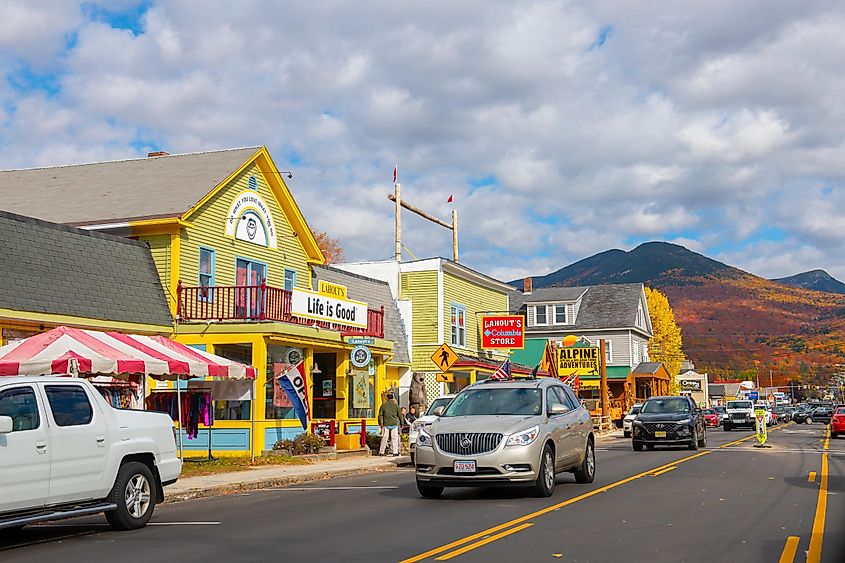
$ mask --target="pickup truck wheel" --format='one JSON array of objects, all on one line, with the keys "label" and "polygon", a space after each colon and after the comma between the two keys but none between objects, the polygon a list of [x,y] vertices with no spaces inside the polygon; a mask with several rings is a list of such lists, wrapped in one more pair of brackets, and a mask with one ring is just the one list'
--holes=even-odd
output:
[{"label": "pickup truck wheel", "polygon": [[552,496],[555,485],[555,476],[554,459],[551,447],[547,444],[544,448],[540,458],[539,468],[537,480],[532,487],[532,491],[536,497],[544,498]]},{"label": "pickup truck wheel", "polygon": [[580,467],[574,471],[574,476],[577,483],[582,484],[592,483],[595,475],[595,456],[593,443],[590,439],[587,442],[584,461]]},{"label": "pickup truck wheel", "polygon": [[138,462],[129,462],[122,466],[118,472],[114,485],[108,497],[108,502],[116,504],[118,509],[106,513],[106,519],[115,530],[134,530],[145,526],[152,516],[155,504],[155,483],[151,470],[145,465]]}]

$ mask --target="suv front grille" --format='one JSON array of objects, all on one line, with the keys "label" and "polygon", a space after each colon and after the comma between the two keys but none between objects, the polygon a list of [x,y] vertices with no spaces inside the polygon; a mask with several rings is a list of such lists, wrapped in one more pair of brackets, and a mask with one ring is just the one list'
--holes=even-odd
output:
[{"label": "suv front grille", "polygon": [[462,455],[472,455],[481,454],[493,451],[499,446],[503,436],[501,433],[446,433],[446,434],[436,434],[436,441],[440,450],[446,453]]},{"label": "suv front grille", "polygon": [[674,432],[678,425],[672,422],[668,422],[666,423],[644,423],[644,426],[647,431],[652,434],[656,431],[664,431],[668,433]]},{"label": "suv front grille", "polygon": [[731,420],[744,420],[751,417],[750,416],[750,415],[745,413],[741,413],[733,412],[735,413],[731,413]]}]

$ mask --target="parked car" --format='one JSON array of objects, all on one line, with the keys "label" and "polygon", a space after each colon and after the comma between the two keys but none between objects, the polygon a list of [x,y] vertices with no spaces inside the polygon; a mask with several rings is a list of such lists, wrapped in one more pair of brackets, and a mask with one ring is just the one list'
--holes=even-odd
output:
[{"label": "parked car", "polygon": [[756,424],[752,401],[748,400],[733,400],[726,403],[726,411],[729,417],[725,420],[724,427],[724,431],[730,431],[737,427],[744,427],[755,428]]},{"label": "parked car", "polygon": [[812,412],[813,408],[808,405],[801,405],[797,410],[793,412],[792,416],[792,420],[799,424],[805,422],[808,415]]},{"label": "parked car", "polygon": [[830,437],[836,439],[841,434],[845,433],[845,406],[841,405],[836,407],[836,409],[833,414],[830,424]]},{"label": "parked car", "polygon": [[702,415],[704,419],[706,427],[718,427],[720,424],[720,417],[716,410],[711,408],[702,410]]},{"label": "parked car", "polygon": [[419,433],[420,429],[430,424],[437,419],[442,411],[455,396],[455,394],[446,394],[434,400],[429,407],[423,416],[416,419],[409,430],[409,451],[412,465],[414,463],[415,455],[415,446]]},{"label": "parked car", "polygon": [[692,451],[706,446],[706,429],[701,412],[689,396],[660,396],[647,399],[634,422],[632,444],[634,451],[642,451],[643,447],[652,449],[657,445],[687,445]]},{"label": "parked car", "polygon": [[632,406],[631,410],[627,413],[623,419],[623,434],[625,438],[631,437],[633,420],[635,419],[641,408],[642,404],[641,403],[637,403]]},{"label": "parked car", "polygon": [[163,486],[177,481],[183,464],[177,456],[173,424],[169,416],[161,413],[116,409],[110,406],[89,381],[81,379],[53,377],[0,377],[0,529],[17,529],[32,523],[100,513],[104,513],[110,525],[119,530],[137,529],[146,525],[153,513],[156,503],[163,502]]},{"label": "parked car", "polygon": [[826,406],[818,407],[806,415],[804,422],[808,424],[813,423],[820,423],[827,424],[831,422],[834,408]]},{"label": "parked car", "polygon": [[714,406],[713,408],[719,416],[719,426],[723,426],[726,419],[728,418],[726,408],[724,405]]},{"label": "parked car", "polygon": [[[773,411],[771,406],[767,403],[761,402],[759,403],[755,403],[754,410],[762,409],[766,411],[766,423],[767,427],[775,425],[777,422],[777,418]],[[756,411],[755,414],[756,417]]]},{"label": "parked car", "polygon": [[547,497],[553,494],[556,473],[573,472],[578,483],[591,483],[595,475],[594,437],[589,413],[568,386],[553,378],[515,380],[486,380],[465,387],[448,405],[439,417],[429,425],[420,428],[416,446],[415,471],[417,487],[421,496],[431,498],[440,496],[445,487],[512,485],[530,486],[536,496]]}]

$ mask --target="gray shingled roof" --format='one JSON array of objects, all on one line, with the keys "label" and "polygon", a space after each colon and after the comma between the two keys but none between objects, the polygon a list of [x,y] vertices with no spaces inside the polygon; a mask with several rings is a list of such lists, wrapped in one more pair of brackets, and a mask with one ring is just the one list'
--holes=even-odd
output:
[{"label": "gray shingled roof", "polygon": [[313,268],[315,279],[346,286],[348,290],[348,295],[350,299],[366,302],[369,308],[377,309],[384,306],[385,339],[393,341],[394,345],[394,356],[392,361],[396,363],[407,364],[411,363],[407,348],[407,338],[397,305],[392,296],[389,286],[386,282],[370,278],[331,267],[315,265]]},{"label": "gray shingled roof", "polygon": [[640,362],[632,371],[632,373],[637,374],[655,374],[658,370],[662,364],[659,362]]},{"label": "gray shingled roof", "polygon": [[258,151],[260,147],[245,148],[107,162],[15,170],[0,170],[0,209],[7,211],[58,223],[73,224],[91,224],[147,218],[180,216]]},{"label": "gray shingled roof", "polygon": [[537,302],[574,301],[583,293],[579,310],[573,329],[605,329],[629,327],[635,326],[637,309],[644,290],[642,283],[631,283],[575,287],[563,287],[535,289],[531,294],[525,295],[518,291],[510,294],[511,311],[525,313],[526,304]]},{"label": "gray shingled roof", "polygon": [[20,311],[77,316],[86,318],[167,326],[173,324],[169,309],[149,248],[141,242],[95,232],[86,231],[0,211],[0,307]]}]

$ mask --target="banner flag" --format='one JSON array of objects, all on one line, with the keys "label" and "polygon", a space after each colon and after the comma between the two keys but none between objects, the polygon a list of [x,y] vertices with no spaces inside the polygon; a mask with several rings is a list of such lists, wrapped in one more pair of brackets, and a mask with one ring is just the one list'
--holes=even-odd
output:
[{"label": "banner flag", "polygon": [[294,411],[301,423],[304,430],[308,431],[308,421],[310,417],[310,411],[307,394],[307,389],[304,374],[304,361],[291,366],[278,377],[280,383],[282,388],[288,397],[294,409]]}]

